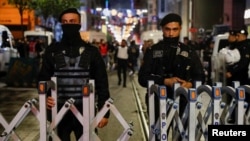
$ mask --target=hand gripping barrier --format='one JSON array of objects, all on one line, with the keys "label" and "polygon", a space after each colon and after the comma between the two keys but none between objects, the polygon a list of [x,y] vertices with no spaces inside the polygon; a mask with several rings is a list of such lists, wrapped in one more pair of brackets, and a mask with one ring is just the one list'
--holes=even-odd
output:
[{"label": "hand gripping barrier", "polygon": [[[52,110],[52,122],[48,125],[41,127],[44,123],[44,121],[42,125],[40,124],[42,134],[44,130],[48,129],[47,133],[49,134],[47,135],[46,136],[45,133],[41,140],[45,140],[44,139],[45,136],[48,141],[48,137],[51,136],[55,141],[59,141],[60,139],[56,134],[56,127],[59,123],[63,117],[65,113],[69,110],[73,111],[72,112],[81,124],[82,124],[83,128],[83,134],[79,140],[80,141],[101,141],[101,139],[96,135],[95,130],[95,129],[100,121],[108,111],[109,110],[111,110],[122,125],[124,128],[124,130],[120,137],[116,140],[121,141],[127,141],[132,135],[133,134],[132,125],[128,124],[113,104],[113,100],[111,98],[107,100],[101,110],[97,113],[95,118],[95,107],[94,86],[94,80],[90,80],[88,84],[83,86],[82,88],[83,98],[82,96],[83,104],[83,115],[81,115],[81,114],[74,105],[74,99],[71,98],[66,101],[64,107],[61,108],[57,114],[57,106],[55,106]],[[55,77],[52,77],[52,83],[48,83],[52,86],[52,98],[53,96],[56,100],[57,98],[57,87],[56,82],[57,82]],[[41,107],[46,107],[42,101]],[[43,111],[46,112],[46,108],[44,108]]]},{"label": "hand gripping barrier", "polygon": [[61,109],[57,110],[57,104],[52,109],[52,121],[50,122],[47,121],[46,95],[49,89],[51,92],[51,96],[57,100],[57,82],[56,77],[52,77],[50,81],[43,81],[39,82],[38,90],[39,96],[39,111],[36,107],[37,100],[33,99],[26,102],[19,111],[12,121],[11,121],[9,125],[0,112],[0,122],[6,130],[0,135],[0,141],[7,141],[11,136],[14,141],[21,141],[20,137],[14,132],[14,131],[27,115],[31,111],[36,117],[39,121],[40,125],[40,141],[47,141],[51,139],[54,141],[60,141],[60,139],[57,135],[56,127],[59,124],[66,112],[70,110],[82,125],[83,129],[83,133],[79,140],[80,141],[102,141],[95,133],[95,129],[100,121],[109,110],[111,111],[122,125],[124,129],[121,135],[116,141],[127,141],[133,134],[132,124],[128,124],[113,104],[113,101],[110,97],[105,103],[105,104],[100,111],[99,110],[95,117],[95,109],[94,86],[94,80],[90,80],[88,84],[82,86],[83,113],[82,115],[74,105],[75,100],[73,98],[69,98],[64,104],[64,105]]},{"label": "hand gripping barrier", "polygon": [[[188,89],[183,87],[181,87],[179,83],[174,84],[174,99],[167,98],[167,91],[165,86],[160,86],[154,83],[154,81],[148,81],[149,119],[149,141],[154,141],[158,139],[162,141],[165,141],[169,139],[168,135],[169,135],[172,126],[172,140],[179,140],[179,139],[191,141],[199,140],[202,138],[207,141],[208,139],[208,125],[212,124],[213,125],[228,124],[228,118],[232,116],[236,117],[236,124],[240,125],[243,124],[249,124],[250,119],[249,118],[250,111],[248,105],[249,101],[246,101],[245,97],[250,95],[244,95],[250,93],[250,87],[246,85],[240,86],[238,82],[234,82],[234,88],[229,86],[222,86],[222,83],[218,82],[213,86],[205,85],[201,85],[201,82],[196,82],[195,88]],[[157,95],[159,99],[159,109],[159,118],[155,120],[155,102],[154,95]],[[222,97],[227,96],[231,98],[230,101],[225,102]],[[187,101],[184,104],[182,99],[181,98]],[[234,109],[236,111],[234,115],[233,114]]]}]

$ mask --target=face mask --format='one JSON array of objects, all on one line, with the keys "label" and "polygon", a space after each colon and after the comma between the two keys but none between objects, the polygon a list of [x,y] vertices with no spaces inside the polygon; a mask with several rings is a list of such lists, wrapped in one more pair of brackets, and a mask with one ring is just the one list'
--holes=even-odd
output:
[{"label": "face mask", "polygon": [[170,44],[174,44],[172,45],[178,44],[179,40],[179,36],[177,37],[170,37],[172,38],[168,37],[164,37],[164,42]]},{"label": "face mask", "polygon": [[68,38],[73,37],[74,39],[74,35],[79,34],[79,29],[80,31],[81,25],[79,24],[62,24],[63,37],[64,36],[66,36]]}]

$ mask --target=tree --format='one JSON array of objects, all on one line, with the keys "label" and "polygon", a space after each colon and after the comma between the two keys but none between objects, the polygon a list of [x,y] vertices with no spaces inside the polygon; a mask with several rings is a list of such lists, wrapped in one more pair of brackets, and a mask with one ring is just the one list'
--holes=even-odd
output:
[{"label": "tree", "polygon": [[16,9],[17,7],[20,15],[21,27],[21,31],[24,32],[23,23],[23,13],[25,10],[29,10],[31,8],[29,6],[31,1],[33,0],[8,0],[9,4],[11,4],[15,5]]},{"label": "tree", "polygon": [[[23,14],[24,10],[35,10],[36,16],[39,17],[44,17],[42,18],[46,21],[50,16],[54,18],[57,23],[56,17],[58,17],[62,10],[72,7],[79,8],[84,5],[84,4],[79,1],[81,0],[8,0],[9,4],[13,4],[14,5],[18,8],[21,19],[21,23],[22,31],[24,30],[23,27]],[[43,25],[46,27],[49,25]]]},{"label": "tree", "polygon": [[[38,16],[43,17],[43,18],[45,21],[49,19],[50,17],[54,18],[55,22],[59,21],[57,19],[57,18],[61,12],[62,11],[67,8],[73,7],[78,8],[84,4],[79,1],[80,0],[32,0],[30,7],[31,5],[32,9],[35,9],[36,11],[36,16]],[[44,26],[47,27],[49,26],[45,24]]]}]

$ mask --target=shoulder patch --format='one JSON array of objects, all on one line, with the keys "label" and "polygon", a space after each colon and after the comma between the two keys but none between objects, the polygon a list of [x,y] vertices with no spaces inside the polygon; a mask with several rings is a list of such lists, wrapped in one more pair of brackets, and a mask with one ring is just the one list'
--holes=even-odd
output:
[{"label": "shoulder patch", "polygon": [[156,58],[163,57],[163,50],[154,50],[153,53],[153,58]]},{"label": "shoulder patch", "polygon": [[79,54],[82,54],[84,52],[85,48],[84,47],[80,47],[79,50]]},{"label": "shoulder patch", "polygon": [[186,51],[181,51],[180,55],[184,57],[188,57],[189,53]]}]

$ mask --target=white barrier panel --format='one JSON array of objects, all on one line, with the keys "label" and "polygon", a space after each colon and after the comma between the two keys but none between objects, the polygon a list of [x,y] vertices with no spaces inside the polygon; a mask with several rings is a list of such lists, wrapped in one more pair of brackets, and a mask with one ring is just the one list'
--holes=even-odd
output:
[{"label": "white barrier panel", "polygon": [[[1,115],[0,122],[3,126],[4,125],[5,130],[3,132],[0,136],[0,141],[7,141],[11,136],[13,131],[16,129],[28,114],[30,111],[35,115],[38,120],[40,120],[40,118],[39,113],[37,109],[34,105],[37,101],[38,100],[32,99],[24,103],[24,104],[17,114],[16,115],[8,125],[7,121]],[[18,135],[15,134],[17,133],[13,133],[14,134],[13,137],[14,138],[18,140],[20,140],[18,136]]]},{"label": "white barrier panel", "polygon": [[56,104],[52,109],[52,119],[49,123],[47,119],[46,95],[49,89],[51,92],[51,96],[57,99],[57,81],[55,77],[52,77],[50,82],[40,81],[38,86],[39,100],[39,111],[36,107],[37,100],[33,99],[30,100],[25,103],[16,115],[9,125],[0,112],[0,122],[3,126],[5,128],[4,132],[0,136],[0,141],[8,141],[11,136],[14,141],[21,141],[20,137],[14,132],[14,131],[23,120],[27,116],[30,111],[35,115],[38,120],[40,124],[40,141],[47,141],[51,139],[54,141],[58,141],[62,140],[57,136],[56,130],[57,126],[60,122],[66,113],[66,112],[70,110],[82,125],[83,129],[83,133],[79,140],[80,141],[102,141],[95,133],[95,129],[100,121],[109,110],[114,114],[124,128],[124,130],[121,135],[116,141],[127,141],[133,134],[132,124],[127,123],[119,112],[113,104],[113,100],[111,98],[107,100],[105,104],[99,112],[95,115],[95,109],[94,86],[94,80],[90,80],[88,84],[82,86],[82,91],[83,97],[82,95],[83,105],[83,114],[80,113],[74,104],[75,100],[73,98],[69,98],[64,104],[62,108],[58,110]]},{"label": "white barrier panel", "polygon": [[[208,125],[223,125],[232,124],[228,122],[228,119],[233,116],[235,116],[236,122],[233,124],[239,125],[249,124],[250,119],[249,117],[250,113],[249,106],[249,101],[250,99],[246,100],[246,95],[249,94],[250,96],[250,86],[240,86],[238,82],[234,82],[234,88],[229,86],[222,86],[222,83],[218,82],[214,85],[216,86],[203,85],[199,82],[196,83],[196,87],[188,89],[182,87],[177,83],[174,87],[174,99],[169,99],[166,97],[161,97],[163,91],[159,89],[164,88],[164,93],[168,93],[165,86],[160,86],[156,84],[155,85],[153,81],[149,81],[148,85],[149,117],[149,141],[153,141],[158,140],[164,141],[168,140],[169,130],[172,126],[172,140],[185,140],[192,141],[199,140],[203,137],[205,141],[209,140],[208,139]],[[155,107],[154,95],[157,95],[159,98],[159,106],[160,112],[158,118],[159,119],[155,119]],[[180,100],[181,96],[188,101],[186,105],[181,112],[179,103],[183,106]],[[221,96],[231,97],[230,101],[224,101]],[[203,99],[204,95],[208,95],[207,99]],[[204,101],[207,102],[205,106],[203,103]],[[201,108],[206,108],[202,110]]]}]

